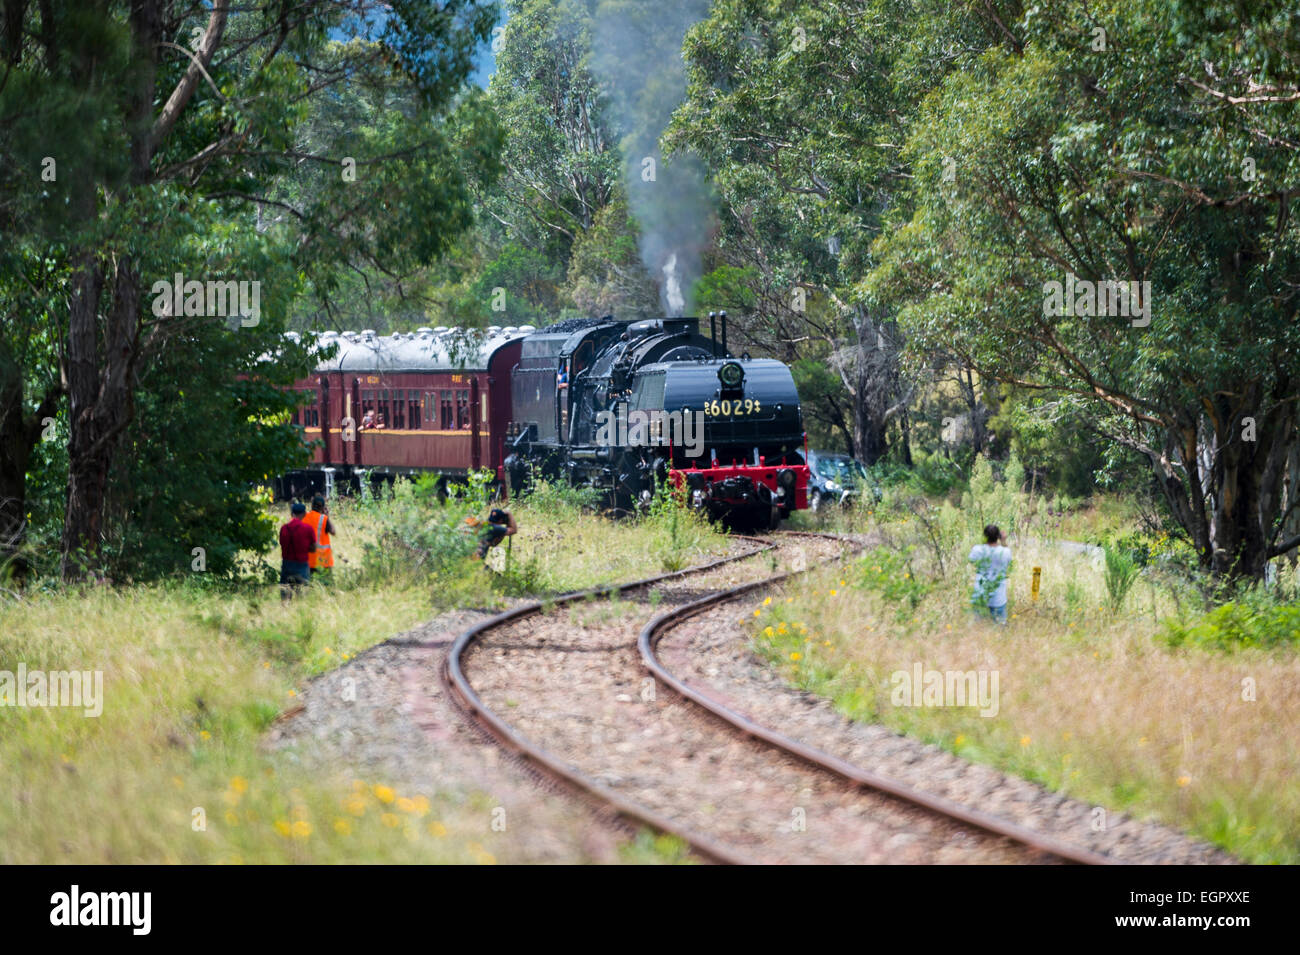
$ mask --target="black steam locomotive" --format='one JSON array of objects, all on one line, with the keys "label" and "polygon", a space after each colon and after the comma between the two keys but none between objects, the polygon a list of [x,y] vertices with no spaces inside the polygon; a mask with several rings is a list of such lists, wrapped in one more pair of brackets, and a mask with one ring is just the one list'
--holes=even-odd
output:
[{"label": "black steam locomotive", "polygon": [[539,330],[523,339],[521,355],[511,377],[512,420],[507,437],[505,468],[513,490],[525,490],[536,475],[602,490],[607,506],[624,510],[647,504],[665,483],[685,492],[689,502],[737,529],[773,528],[794,510],[807,507],[806,439],[797,392],[789,369],[778,360],[731,357],[726,348],[726,316],[710,314],[710,337],[701,335],[698,318],[668,318],[629,322],[606,319],[572,319]]}]

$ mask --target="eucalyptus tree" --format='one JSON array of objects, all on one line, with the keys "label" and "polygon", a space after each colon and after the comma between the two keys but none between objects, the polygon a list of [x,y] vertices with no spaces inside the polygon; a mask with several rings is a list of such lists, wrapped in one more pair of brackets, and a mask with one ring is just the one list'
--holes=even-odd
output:
[{"label": "eucalyptus tree", "polygon": [[[100,561],[110,475],[141,396],[178,398],[185,366],[170,359],[223,324],[245,342],[230,359],[232,379],[260,354],[285,356],[285,368],[258,365],[269,381],[305,359],[301,348],[273,347],[294,296],[307,284],[328,285],[334,272],[367,261],[377,265],[431,261],[473,220],[467,178],[490,168],[499,132],[486,111],[471,105],[455,122],[465,135],[450,134],[442,123],[497,15],[487,0],[359,0],[259,0],[237,5],[227,0],[4,0],[3,63],[0,80],[0,213],[8,245],[0,285],[5,323],[0,361],[5,493],[22,492],[13,479],[54,397],[66,401],[68,489],[61,546],[63,574],[75,578]],[[405,90],[412,108],[383,123],[361,114],[329,141],[311,137],[307,122],[320,104],[345,104],[344,91],[355,84]]]},{"label": "eucalyptus tree", "polygon": [[903,157],[915,175],[911,205],[894,217],[873,251],[880,261],[860,287],[864,298],[897,309],[900,322],[918,348],[949,348],[982,374],[1020,390],[1088,404],[1095,435],[1137,452],[1206,569],[1223,578],[1257,577],[1269,559],[1295,548],[1300,459],[1296,436],[1300,380],[1300,231],[1291,210],[1300,184],[1300,14],[1291,2],[1247,4],[1169,0],[1101,4],[1069,1],[1055,4],[969,5],[968,17],[991,24],[997,35],[932,89],[910,129]]}]

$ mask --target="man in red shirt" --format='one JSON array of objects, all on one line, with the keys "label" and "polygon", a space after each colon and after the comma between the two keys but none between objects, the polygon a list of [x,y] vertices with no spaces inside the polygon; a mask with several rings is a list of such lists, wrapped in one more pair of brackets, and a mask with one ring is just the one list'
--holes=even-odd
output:
[{"label": "man in red shirt", "polygon": [[300,501],[295,501],[291,506],[291,520],[280,528],[279,535],[282,554],[282,564],[280,581],[282,599],[291,599],[293,589],[310,581],[309,554],[316,551],[316,536],[312,527],[303,520],[307,507]]}]

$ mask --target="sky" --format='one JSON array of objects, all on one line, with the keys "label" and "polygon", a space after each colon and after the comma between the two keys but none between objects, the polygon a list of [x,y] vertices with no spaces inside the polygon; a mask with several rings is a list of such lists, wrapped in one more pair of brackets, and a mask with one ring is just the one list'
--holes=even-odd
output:
[{"label": "sky", "polygon": [[[480,48],[475,60],[475,68],[469,81],[485,88],[495,70],[495,55],[491,48],[491,41]],[[508,17],[508,13],[503,6],[499,25],[503,25]]]}]

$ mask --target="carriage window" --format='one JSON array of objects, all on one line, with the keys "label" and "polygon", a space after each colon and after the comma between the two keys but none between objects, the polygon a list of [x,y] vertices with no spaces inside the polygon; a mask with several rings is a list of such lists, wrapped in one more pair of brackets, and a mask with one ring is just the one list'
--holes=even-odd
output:
[{"label": "carriage window", "polygon": [[386,428],[391,426],[391,413],[389,405],[389,392],[385,390],[378,391],[376,426]]},{"label": "carriage window", "polygon": [[319,409],[318,404],[319,398],[318,394],[314,389],[307,392],[308,401],[302,411],[302,422],[305,427],[319,427]]},{"label": "carriage window", "polygon": [[394,391],[392,394],[392,408],[393,418],[390,426],[397,429],[401,429],[405,428],[405,406],[404,395],[402,391]]},{"label": "carriage window", "polygon": [[[371,414],[375,410],[374,399],[374,392],[366,390],[362,392],[362,415],[363,421],[367,414]],[[371,425],[365,425],[368,427]]]},{"label": "carriage window", "polygon": [[453,392],[444,390],[440,394],[440,424],[441,430],[451,430],[455,428],[455,424],[453,398]]},{"label": "carriage window", "polygon": [[471,425],[469,405],[469,390],[459,390],[457,393],[457,422],[456,427],[459,429],[469,429]]},{"label": "carriage window", "polygon": [[407,390],[408,420],[408,427],[412,429],[417,429],[421,427],[421,406],[419,392],[414,390]]}]

